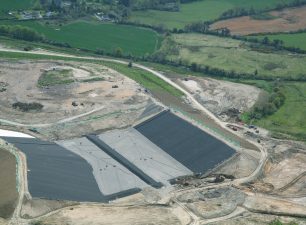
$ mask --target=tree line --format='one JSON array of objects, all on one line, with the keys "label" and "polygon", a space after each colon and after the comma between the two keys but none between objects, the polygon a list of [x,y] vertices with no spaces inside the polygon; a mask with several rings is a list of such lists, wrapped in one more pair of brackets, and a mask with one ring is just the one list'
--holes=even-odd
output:
[{"label": "tree line", "polygon": [[282,85],[278,82],[276,82],[272,91],[265,99],[257,103],[248,114],[248,120],[258,120],[273,114],[284,104],[286,99]]},{"label": "tree line", "polygon": [[30,28],[21,26],[19,25],[0,25],[0,35],[22,40],[34,42],[35,41],[42,41],[46,38],[45,37],[36,31]]},{"label": "tree line", "polygon": [[[230,30],[227,28],[222,28],[215,30],[210,30],[210,28],[211,22],[199,21],[200,22],[195,22],[188,24],[183,28],[185,29],[173,29],[172,33],[189,33],[193,32],[197,33],[213,35],[221,37],[228,37],[234,39],[248,42],[256,44],[260,44],[268,47],[272,47],[277,50],[284,50],[295,53],[302,54],[306,54],[306,50],[301,49],[297,47],[295,47],[285,46],[283,41],[279,39],[270,39],[267,36],[263,38],[252,37],[235,35],[231,35]],[[293,33],[302,33],[306,31],[304,30],[300,30],[295,32],[290,32]]]},{"label": "tree line", "polygon": [[263,10],[257,10],[252,7],[248,8],[239,7],[231,9],[228,10],[222,13],[218,20],[222,20],[236,17],[245,16],[257,15],[271,10],[279,10],[290,7],[296,7],[301,6],[306,4],[306,0],[296,0],[291,2],[285,3],[287,2],[281,2],[276,5],[273,9]]}]

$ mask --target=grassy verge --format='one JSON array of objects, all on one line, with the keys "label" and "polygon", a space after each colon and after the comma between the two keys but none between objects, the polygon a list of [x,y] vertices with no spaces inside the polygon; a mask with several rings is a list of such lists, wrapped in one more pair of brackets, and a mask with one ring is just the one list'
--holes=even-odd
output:
[{"label": "grassy verge", "polygon": [[166,82],[158,77],[153,75],[150,73],[141,69],[135,68],[130,68],[125,65],[115,63],[111,63],[106,62],[102,63],[108,67],[112,68],[130,78],[134,80],[149,90],[154,91],[165,91],[170,94],[177,97],[180,97],[184,95],[183,93]]},{"label": "grassy verge", "polygon": [[59,53],[74,54],[72,55],[83,56],[94,56],[98,56],[92,52],[85,51],[81,51],[77,49],[73,48],[70,48],[60,47],[48,44],[36,42],[31,42],[20,40],[18,40],[2,36],[0,36],[0,41],[2,45],[8,48],[16,49],[18,50],[22,50],[22,51],[27,48],[30,49],[42,49]]}]

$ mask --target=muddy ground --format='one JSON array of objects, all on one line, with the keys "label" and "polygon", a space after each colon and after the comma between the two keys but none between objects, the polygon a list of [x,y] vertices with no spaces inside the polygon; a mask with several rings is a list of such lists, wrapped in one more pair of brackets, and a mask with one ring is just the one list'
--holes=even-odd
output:
[{"label": "muddy ground", "polygon": [[7,225],[9,223],[5,220],[0,218],[0,225]]},{"label": "muddy ground", "polygon": [[178,200],[182,202],[192,211],[201,218],[206,219],[214,218],[224,216],[229,214],[233,212],[237,207],[239,205],[243,204],[245,198],[245,194],[237,189],[230,187],[226,187],[217,189],[215,189],[199,191],[194,192],[185,194],[178,196]]},{"label": "muddy ground", "polygon": [[28,219],[33,218],[49,213],[58,209],[63,208],[69,206],[74,206],[80,204],[76,202],[63,201],[59,201],[43,199],[33,199],[29,200],[25,198],[24,198],[22,207],[21,212],[21,216],[24,218]]},{"label": "muddy ground", "polygon": [[266,139],[265,144],[269,152],[269,156],[263,171],[262,176],[257,179],[254,183],[250,184],[250,188],[258,192],[279,196],[282,198],[293,197],[299,198],[300,197],[306,196],[306,178],[305,180],[306,172],[306,146],[302,143],[288,141],[272,140]]},{"label": "muddy ground", "polygon": [[179,219],[172,211],[177,209],[164,206],[142,206],[120,207],[105,207],[96,205],[98,206],[84,206],[72,207],[64,210],[51,216],[46,219],[42,220],[43,224],[48,225],[63,225],[61,224],[70,225],[85,225],[89,224],[102,225],[142,225],[146,224],[163,225],[177,225],[184,224],[188,223],[188,218],[182,210],[181,215]]},{"label": "muddy ground", "polygon": [[217,80],[209,78],[204,78],[192,77],[185,79],[177,79],[176,82],[178,83],[190,92],[199,102],[220,119],[224,121],[228,121],[239,117],[240,113],[247,111],[254,106],[259,96],[261,91],[257,88],[252,86],[225,81]]},{"label": "muddy ground", "polygon": [[213,223],[207,223],[210,225],[261,225],[267,225],[272,222],[275,221],[280,221],[286,224],[288,224],[292,223],[293,225],[297,224],[298,225],[305,225],[306,223],[305,219],[280,216],[262,214],[246,212],[244,214],[239,216],[235,218],[230,219]]},{"label": "muddy ground", "polygon": [[[18,197],[18,193],[16,187],[16,161],[14,156],[8,152],[2,149],[0,149],[0,217],[5,218],[6,218],[10,217],[13,212],[15,208],[16,202]],[[1,221],[0,219],[0,223],[1,225]]]},{"label": "muddy ground", "polygon": [[211,25],[211,29],[213,30],[227,27],[231,32],[231,34],[238,35],[246,35],[260,33],[274,33],[281,32],[296,31],[300,29],[306,29],[306,6],[301,6],[303,7],[285,9],[281,11],[272,11],[269,13],[272,17],[272,19],[266,20],[257,20],[252,18],[248,16],[241,17],[220,21],[217,22]]}]

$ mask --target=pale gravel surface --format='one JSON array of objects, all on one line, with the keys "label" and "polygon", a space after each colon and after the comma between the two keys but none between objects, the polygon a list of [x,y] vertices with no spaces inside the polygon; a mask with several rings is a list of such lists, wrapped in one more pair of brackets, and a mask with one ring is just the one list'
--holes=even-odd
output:
[{"label": "pale gravel surface", "polygon": [[165,151],[161,149],[140,133],[134,128],[129,128],[124,130],[115,130],[108,132],[103,133],[98,137],[101,139],[107,144],[124,157],[135,165],[152,178],[157,181],[161,182],[165,185],[169,185],[168,181],[177,177],[189,175],[194,173],[169,155]]},{"label": "pale gravel surface", "polygon": [[187,80],[178,80],[178,84],[182,85],[184,87],[202,104],[210,111],[217,116],[222,119],[222,115],[220,115],[230,109],[236,109],[243,112],[251,108],[256,102],[258,98],[261,91],[257,88],[252,86],[225,81],[212,79],[208,78],[191,78]]},{"label": "pale gravel surface", "polygon": [[56,143],[62,146],[68,150],[73,152],[77,154],[83,158],[91,165],[93,169],[93,173],[98,185],[100,190],[104,195],[108,195],[127,190],[133,188],[142,188],[147,187],[147,184],[131,172],[100,149],[86,138],[80,138],[71,140],[59,141]]}]

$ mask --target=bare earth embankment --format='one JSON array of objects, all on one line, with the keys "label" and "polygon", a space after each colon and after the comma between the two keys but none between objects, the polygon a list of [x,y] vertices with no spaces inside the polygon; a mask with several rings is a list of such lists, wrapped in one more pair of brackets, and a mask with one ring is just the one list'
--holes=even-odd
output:
[{"label": "bare earth embankment", "polygon": [[174,215],[172,211],[173,209],[168,207],[156,206],[114,207],[92,206],[80,206],[78,207],[66,209],[47,218],[42,220],[43,224],[50,225],[48,224],[57,225],[67,224],[82,225],[92,224],[107,225],[131,225],[129,224],[138,225],[150,224],[161,225],[167,224],[170,225],[177,225],[189,223],[188,218],[182,210],[180,214],[181,219]]},{"label": "bare earth embankment", "polygon": [[[15,157],[8,152],[1,149],[0,150],[0,217],[7,218],[13,213],[15,206],[18,194],[16,188],[16,166]],[[2,224],[1,219],[0,220],[0,224]]]},{"label": "bare earth embankment", "polygon": [[281,11],[274,11],[268,12],[272,19],[254,19],[249,16],[245,16],[221,21],[214,23],[211,27],[212,30],[223,28],[228,28],[231,32],[231,34],[238,35],[246,35],[260,33],[274,33],[281,32],[296,31],[300,29],[306,29],[306,6],[303,7],[286,9]]}]

